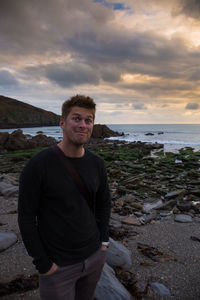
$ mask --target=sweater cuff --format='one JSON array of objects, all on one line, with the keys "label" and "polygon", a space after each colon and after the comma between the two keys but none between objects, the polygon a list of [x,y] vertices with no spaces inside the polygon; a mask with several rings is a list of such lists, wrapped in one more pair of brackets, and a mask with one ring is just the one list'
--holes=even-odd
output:
[{"label": "sweater cuff", "polygon": [[53,264],[53,262],[49,260],[41,261],[37,260],[33,260],[34,265],[35,263],[36,268],[40,274],[43,274],[48,272],[51,268]]}]

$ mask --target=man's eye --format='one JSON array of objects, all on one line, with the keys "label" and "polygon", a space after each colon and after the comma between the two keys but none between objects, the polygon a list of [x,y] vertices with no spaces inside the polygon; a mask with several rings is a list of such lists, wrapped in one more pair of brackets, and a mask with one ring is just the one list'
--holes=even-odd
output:
[{"label": "man's eye", "polygon": [[89,125],[92,124],[92,120],[91,119],[87,119],[86,118],[85,123]]},{"label": "man's eye", "polygon": [[73,120],[76,121],[80,121],[80,118],[78,117],[73,117]]}]

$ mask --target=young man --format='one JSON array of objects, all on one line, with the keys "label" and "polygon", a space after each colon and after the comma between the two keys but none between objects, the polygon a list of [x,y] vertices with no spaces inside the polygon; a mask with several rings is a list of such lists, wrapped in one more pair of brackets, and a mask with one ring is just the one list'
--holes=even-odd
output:
[{"label": "young man", "polygon": [[63,103],[60,125],[63,131],[63,140],[56,147],[64,160],[69,160],[87,188],[94,211],[94,214],[62,162],[51,147],[34,156],[28,163],[22,172],[20,179],[18,215],[19,226],[24,243],[29,255],[33,257],[33,262],[39,272],[39,278],[40,296],[42,300],[93,300],[96,285],[100,277],[105,260],[109,237],[108,232],[108,226],[110,214],[110,196],[105,167],[102,159],[83,147],[91,136],[95,117],[95,102],[89,97],[77,95]]}]

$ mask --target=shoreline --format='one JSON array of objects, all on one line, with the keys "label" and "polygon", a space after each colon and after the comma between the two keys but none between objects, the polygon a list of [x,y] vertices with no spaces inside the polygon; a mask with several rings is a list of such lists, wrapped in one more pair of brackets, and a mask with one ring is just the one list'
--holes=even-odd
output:
[{"label": "shoreline", "polygon": [[[114,137],[110,137],[109,141],[115,140],[122,141],[127,143],[140,141],[144,143],[155,144],[153,143],[164,144],[164,152],[172,152],[176,153],[182,148],[190,147],[194,149],[194,151],[200,151],[200,124],[119,124],[121,125],[113,124],[105,125],[115,132],[124,133],[123,136]],[[49,137],[54,138],[59,142],[62,137],[62,132],[59,126],[47,126],[42,127],[37,127],[21,128],[25,134],[29,134],[33,136],[37,135],[37,132],[43,132],[43,134]],[[16,130],[15,128],[11,129],[0,129],[0,133],[8,131],[10,132]],[[175,127],[178,126],[178,128]]]}]

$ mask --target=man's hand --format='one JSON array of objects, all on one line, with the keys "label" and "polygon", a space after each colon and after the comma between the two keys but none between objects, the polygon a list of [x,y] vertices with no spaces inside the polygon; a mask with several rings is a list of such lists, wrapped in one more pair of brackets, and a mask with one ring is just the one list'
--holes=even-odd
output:
[{"label": "man's hand", "polygon": [[49,271],[43,274],[43,275],[47,276],[45,275],[49,275],[53,273],[57,270],[58,266],[54,263],[53,264]]},{"label": "man's hand", "polygon": [[106,245],[102,245],[101,248],[102,249],[100,250],[107,251],[108,247]]}]

